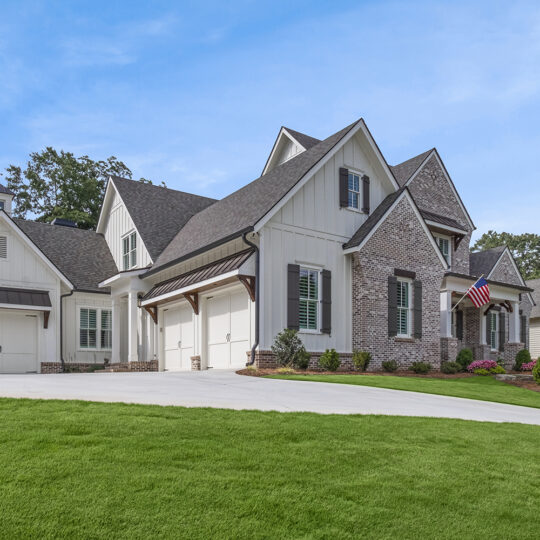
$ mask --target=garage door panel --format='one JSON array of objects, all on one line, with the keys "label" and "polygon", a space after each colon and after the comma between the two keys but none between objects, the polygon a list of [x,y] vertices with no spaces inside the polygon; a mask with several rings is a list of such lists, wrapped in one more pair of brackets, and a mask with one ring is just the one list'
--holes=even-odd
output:
[{"label": "garage door panel", "polygon": [[2,348],[0,355],[0,372],[5,373],[17,373],[36,372],[38,369],[37,354],[37,323],[38,319],[37,315],[28,315],[23,313],[9,312],[2,312],[0,315],[0,345]]},{"label": "garage door panel", "polygon": [[231,341],[242,341],[249,340],[250,335],[249,314],[249,299],[247,295],[248,294],[243,291],[231,295],[231,326],[230,331],[231,337]]},{"label": "garage door panel", "polygon": [[230,320],[229,308],[230,300],[228,295],[221,295],[208,299],[208,305],[207,303],[208,318],[207,335],[209,344],[216,344],[225,343],[230,329]]},{"label": "garage door panel", "polygon": [[229,367],[229,360],[230,348],[228,343],[222,343],[220,344],[209,344],[208,349],[208,366],[212,368],[219,369],[224,369]]},{"label": "garage door panel", "polygon": [[231,343],[231,352],[230,367],[235,368],[240,368],[245,367],[247,360],[247,354],[246,354],[250,347],[248,341],[240,341]]}]

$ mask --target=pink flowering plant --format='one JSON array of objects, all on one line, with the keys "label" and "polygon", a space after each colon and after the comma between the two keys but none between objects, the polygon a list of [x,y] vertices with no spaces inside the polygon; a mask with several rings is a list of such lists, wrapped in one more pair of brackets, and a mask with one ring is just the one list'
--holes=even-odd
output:
[{"label": "pink flowering plant", "polygon": [[478,360],[473,362],[466,368],[470,373],[474,373],[476,370],[481,369],[488,371],[495,370],[497,367],[497,362],[492,360]]},{"label": "pink flowering plant", "polygon": [[536,364],[536,361],[530,361],[532,362],[522,364],[521,369],[523,371],[532,371],[532,370]]}]

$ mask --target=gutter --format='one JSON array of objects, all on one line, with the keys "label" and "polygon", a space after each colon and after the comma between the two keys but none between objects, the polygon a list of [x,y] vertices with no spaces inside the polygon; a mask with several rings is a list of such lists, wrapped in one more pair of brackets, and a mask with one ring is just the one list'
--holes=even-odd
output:
[{"label": "gutter", "polygon": [[61,368],[63,373],[65,370],[65,363],[63,355],[63,299],[69,297],[73,295],[75,291],[73,288],[69,293],[64,294],[60,296],[60,352]]},{"label": "gutter", "polygon": [[259,345],[259,339],[260,301],[259,302],[260,296],[260,251],[257,245],[247,239],[248,232],[244,232],[242,235],[242,240],[249,246],[255,249],[255,340],[251,350],[251,356],[249,362],[247,362],[246,366],[252,366],[255,362],[255,358],[256,350]]}]

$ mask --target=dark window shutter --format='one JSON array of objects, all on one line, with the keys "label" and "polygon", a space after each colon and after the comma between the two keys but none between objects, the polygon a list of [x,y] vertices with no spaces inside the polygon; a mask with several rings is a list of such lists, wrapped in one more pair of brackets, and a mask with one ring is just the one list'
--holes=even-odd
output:
[{"label": "dark window shutter", "polygon": [[525,315],[521,315],[520,318],[520,342],[525,344],[526,348],[527,346],[526,339],[527,331],[527,318]]},{"label": "dark window shutter", "polygon": [[388,279],[388,335],[391,337],[397,335],[397,278],[394,276],[389,276]]},{"label": "dark window shutter", "polygon": [[369,176],[365,175],[362,177],[363,187],[363,204],[362,211],[368,214],[369,214],[370,210],[370,181]]},{"label": "dark window shutter", "polygon": [[340,207],[344,208],[348,208],[348,169],[344,168],[339,168],[339,189]]},{"label": "dark window shutter", "polygon": [[295,330],[299,330],[299,278],[300,266],[295,264],[288,264],[287,295],[288,295],[287,310],[287,327]]},{"label": "dark window shutter", "polygon": [[486,321],[486,343],[491,346],[491,318],[493,314],[490,312],[485,315]]},{"label": "dark window shutter", "polygon": [[499,351],[503,351],[505,342],[506,340],[506,313],[504,312],[500,312],[499,315]]},{"label": "dark window shutter", "polygon": [[414,288],[413,297],[413,334],[414,338],[421,339],[422,337],[422,285],[421,281],[415,280],[413,283],[413,290]]},{"label": "dark window shutter", "polygon": [[331,272],[328,270],[322,270],[322,316],[321,333],[331,334]]},{"label": "dark window shutter", "polygon": [[458,340],[462,341],[463,339],[463,311],[456,311],[456,336]]}]

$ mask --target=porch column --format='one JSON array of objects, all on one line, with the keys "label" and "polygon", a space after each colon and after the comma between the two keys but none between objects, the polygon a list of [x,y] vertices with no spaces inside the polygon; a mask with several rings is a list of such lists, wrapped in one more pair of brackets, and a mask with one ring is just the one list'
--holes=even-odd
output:
[{"label": "porch column", "polygon": [[138,326],[138,305],[137,292],[131,291],[128,294],[128,362],[134,362],[138,361],[138,338],[137,334]]},{"label": "porch column", "polygon": [[479,307],[480,325],[480,330],[479,343],[483,345],[487,345],[486,336],[486,334],[487,316],[485,316],[485,312],[487,308],[488,307],[481,307],[480,309]]},{"label": "porch column", "polygon": [[120,358],[121,328],[121,306],[120,299],[117,295],[112,298],[112,354],[111,363],[118,363],[122,360]]},{"label": "porch column", "polygon": [[519,306],[519,302],[511,302],[512,312],[508,314],[509,316],[509,330],[508,343],[520,343],[520,327]]},{"label": "porch column", "polygon": [[152,361],[155,357],[155,327],[156,325],[151,317],[147,316],[147,334],[148,344],[147,357],[147,361]]},{"label": "porch column", "polygon": [[452,298],[452,291],[442,291],[440,294],[440,317],[441,333],[441,337],[452,337],[451,328],[451,320]]}]

